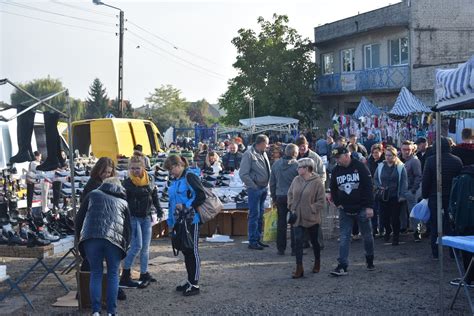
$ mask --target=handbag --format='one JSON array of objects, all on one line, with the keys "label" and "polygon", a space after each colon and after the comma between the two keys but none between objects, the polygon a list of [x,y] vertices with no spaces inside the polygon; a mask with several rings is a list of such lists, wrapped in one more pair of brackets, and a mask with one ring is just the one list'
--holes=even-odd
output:
[{"label": "handbag", "polygon": [[190,231],[189,232],[188,223],[184,218],[180,218],[175,224],[172,231],[171,235],[171,239],[173,251],[174,256],[178,256],[180,250],[181,252],[192,251],[194,248],[194,241]]},{"label": "handbag", "polygon": [[211,220],[215,217],[222,211],[223,207],[222,203],[216,194],[209,189],[204,187],[204,191],[206,196],[204,203],[196,207],[201,219],[201,223],[205,223]]},{"label": "handbag", "polygon": [[375,200],[383,202],[387,202],[388,200],[388,190],[387,190],[383,187],[378,187],[375,189],[374,196]]}]

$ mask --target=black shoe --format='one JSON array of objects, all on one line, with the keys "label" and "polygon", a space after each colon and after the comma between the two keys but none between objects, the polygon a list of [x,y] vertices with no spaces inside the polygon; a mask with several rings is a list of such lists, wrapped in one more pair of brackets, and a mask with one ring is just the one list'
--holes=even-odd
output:
[{"label": "black shoe", "polygon": [[283,256],[285,255],[285,251],[283,250],[278,250],[277,254]]},{"label": "black shoe", "polygon": [[366,266],[368,271],[372,271],[375,270],[375,267],[373,263],[374,256],[373,255],[371,256],[366,256]]},{"label": "black shoe", "polygon": [[348,274],[347,272],[347,268],[340,264],[338,264],[338,265],[334,270],[330,272],[331,275],[336,276],[344,276]]},{"label": "black shoe", "polygon": [[125,291],[121,288],[119,288],[118,291],[117,299],[122,301],[125,300],[126,300],[126,296]]},{"label": "black shoe", "polygon": [[399,244],[399,238],[398,236],[394,236],[392,242],[392,246],[398,246]]},{"label": "black shoe", "polygon": [[389,242],[390,241],[390,237],[391,237],[389,233],[385,233],[384,238],[384,242]]},{"label": "black shoe", "polygon": [[130,269],[123,269],[121,279],[120,277],[119,287],[126,288],[139,288],[141,285],[142,284],[131,279],[131,273]]},{"label": "black shoe", "polygon": [[188,280],[185,280],[177,286],[176,287],[176,291],[181,292],[183,292],[191,285]]},{"label": "black shoe", "polygon": [[307,249],[311,247],[309,241],[304,241],[303,245],[303,249]]},{"label": "black shoe", "polygon": [[183,291],[183,295],[186,296],[191,296],[199,294],[200,290],[200,289],[198,285],[194,285],[190,284],[190,286],[189,286]]},{"label": "black shoe", "polygon": [[149,272],[145,272],[147,273],[141,274],[140,275],[139,281],[144,282],[149,282],[147,283],[153,282],[157,282],[157,280],[151,276]]},{"label": "black shoe", "polygon": [[262,250],[265,248],[261,246],[262,245],[256,244],[249,244],[248,247],[249,249],[258,250]]},{"label": "black shoe", "polygon": [[259,240],[258,245],[259,245],[263,247],[271,247],[269,245],[264,243],[260,241]]}]

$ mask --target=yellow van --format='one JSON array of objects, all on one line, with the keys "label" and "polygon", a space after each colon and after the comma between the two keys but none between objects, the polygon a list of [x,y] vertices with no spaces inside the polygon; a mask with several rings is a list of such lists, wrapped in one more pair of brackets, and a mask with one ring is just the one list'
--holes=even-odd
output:
[{"label": "yellow van", "polygon": [[143,153],[148,156],[163,151],[164,146],[160,132],[153,122],[148,120],[117,118],[104,118],[102,119],[95,119],[76,121],[72,123],[73,146],[74,150],[78,150],[81,155],[88,155],[92,152],[97,157],[109,157],[116,162],[119,156],[131,157],[133,153],[133,149],[135,145],[140,144],[143,146]]}]

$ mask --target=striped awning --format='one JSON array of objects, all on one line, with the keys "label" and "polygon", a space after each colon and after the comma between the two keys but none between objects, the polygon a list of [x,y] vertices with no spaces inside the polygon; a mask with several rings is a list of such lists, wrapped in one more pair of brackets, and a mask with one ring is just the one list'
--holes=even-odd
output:
[{"label": "striped awning", "polygon": [[379,116],[381,114],[381,110],[378,108],[365,97],[362,97],[360,102],[358,106],[353,115],[356,119],[363,117],[375,115]]},{"label": "striped awning", "polygon": [[393,107],[389,113],[390,114],[398,116],[404,116],[416,113],[428,113],[432,112],[431,109],[415,96],[405,87],[402,88],[397,98]]},{"label": "striped awning", "polygon": [[455,69],[436,69],[436,85],[435,92],[437,107],[438,110],[446,110],[461,109],[474,108],[474,55],[467,62],[460,65]]}]

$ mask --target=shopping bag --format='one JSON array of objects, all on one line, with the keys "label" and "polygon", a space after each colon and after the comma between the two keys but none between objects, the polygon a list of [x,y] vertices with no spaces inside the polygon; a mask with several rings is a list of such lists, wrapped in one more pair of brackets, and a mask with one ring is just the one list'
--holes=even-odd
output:
[{"label": "shopping bag", "polygon": [[196,208],[200,216],[201,222],[205,223],[211,220],[219,214],[223,210],[223,205],[217,195],[208,188],[204,188],[205,193],[206,197],[205,202]]},{"label": "shopping bag", "polygon": [[264,226],[263,241],[275,241],[277,237],[277,227],[278,215],[277,210],[276,208],[272,208],[272,210],[264,214]]},{"label": "shopping bag", "polygon": [[426,223],[429,221],[431,215],[430,210],[428,206],[428,199],[423,199],[413,207],[410,213],[410,217],[423,222]]}]

